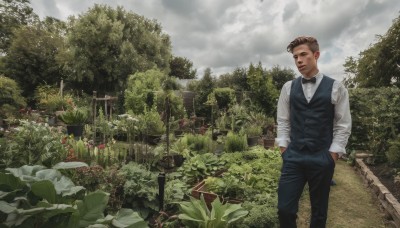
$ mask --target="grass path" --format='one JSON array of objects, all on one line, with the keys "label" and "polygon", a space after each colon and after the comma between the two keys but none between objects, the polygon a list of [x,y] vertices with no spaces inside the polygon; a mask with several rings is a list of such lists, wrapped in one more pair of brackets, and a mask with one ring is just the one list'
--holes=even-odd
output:
[{"label": "grass path", "polygon": [[[327,226],[329,228],[375,228],[386,227],[385,224],[384,214],[379,209],[377,201],[369,190],[365,187],[361,178],[355,171],[355,170],[344,161],[338,161],[335,170],[334,179],[337,183],[337,186],[332,186],[330,196],[329,208]],[[308,193],[304,193],[300,203],[298,225],[299,228],[309,228],[309,218],[310,210]]]}]

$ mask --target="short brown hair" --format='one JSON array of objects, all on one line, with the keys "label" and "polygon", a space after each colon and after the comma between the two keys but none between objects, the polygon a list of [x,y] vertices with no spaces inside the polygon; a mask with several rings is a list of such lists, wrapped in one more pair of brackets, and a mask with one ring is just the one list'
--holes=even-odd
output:
[{"label": "short brown hair", "polygon": [[296,38],[287,46],[287,51],[293,53],[293,49],[298,46],[303,44],[307,44],[310,49],[313,53],[317,51],[319,51],[319,45],[317,39],[313,37],[307,36],[300,36]]}]

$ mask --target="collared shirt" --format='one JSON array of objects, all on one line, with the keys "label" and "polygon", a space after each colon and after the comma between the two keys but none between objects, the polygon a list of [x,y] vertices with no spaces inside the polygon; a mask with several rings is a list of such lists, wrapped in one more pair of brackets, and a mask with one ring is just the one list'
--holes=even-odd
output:
[{"label": "collared shirt", "polygon": [[[333,136],[333,140],[331,145],[329,151],[339,153],[340,156],[347,152],[345,150],[351,131],[351,118],[349,102],[349,95],[347,90],[341,82],[335,80],[332,88],[331,101],[334,106],[335,112],[334,117]],[[277,132],[276,144],[281,147],[287,147],[290,142],[290,94],[292,81],[287,81],[284,85],[281,91],[278,103],[277,116],[277,121],[278,125]],[[302,84],[304,95],[309,103],[323,78],[323,74],[319,72],[313,77],[316,77],[316,83],[308,83]]]}]

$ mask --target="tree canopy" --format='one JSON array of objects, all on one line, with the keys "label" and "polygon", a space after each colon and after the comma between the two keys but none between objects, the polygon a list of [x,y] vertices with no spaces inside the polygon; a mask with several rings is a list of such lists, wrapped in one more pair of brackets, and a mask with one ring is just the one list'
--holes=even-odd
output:
[{"label": "tree canopy", "polygon": [[69,21],[69,29],[67,37],[67,45],[64,54],[60,60],[64,63],[64,68],[67,72],[69,81],[73,82],[75,87],[90,93],[94,90],[107,92],[120,91],[124,88],[128,75],[138,72],[143,72],[150,69],[157,68],[168,73],[171,48],[170,40],[167,34],[162,33],[161,25],[154,20],[149,20],[144,17],[131,12],[126,12],[121,6],[115,9],[105,5],[96,5],[77,18],[71,17]]},{"label": "tree canopy", "polygon": [[347,58],[344,65],[346,72],[348,76],[345,82],[350,88],[355,86],[362,87],[381,87],[394,85],[398,87],[400,86],[400,16],[394,20],[392,25],[388,30],[384,36],[378,36],[378,42],[372,45],[367,49],[361,52],[360,53],[358,58],[352,57]]}]

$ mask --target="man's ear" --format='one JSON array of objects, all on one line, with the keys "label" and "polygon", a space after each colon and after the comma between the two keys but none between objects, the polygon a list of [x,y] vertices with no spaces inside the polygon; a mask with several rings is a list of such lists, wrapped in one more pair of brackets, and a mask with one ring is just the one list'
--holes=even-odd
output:
[{"label": "man's ear", "polygon": [[313,53],[315,59],[316,59],[317,61],[320,56],[320,51],[317,51]]}]

